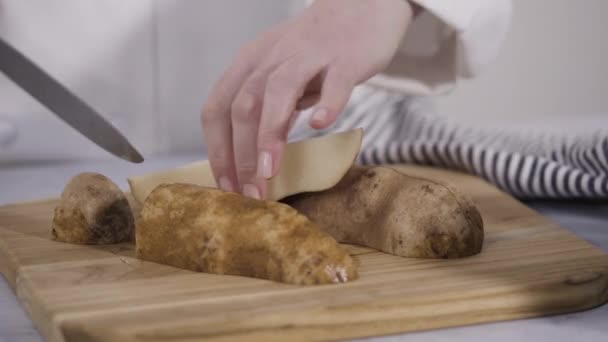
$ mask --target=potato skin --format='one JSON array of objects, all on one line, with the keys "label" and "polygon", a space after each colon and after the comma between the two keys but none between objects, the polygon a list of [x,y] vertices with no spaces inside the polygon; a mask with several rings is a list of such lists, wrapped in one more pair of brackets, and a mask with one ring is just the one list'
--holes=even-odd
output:
[{"label": "potato skin", "polygon": [[77,244],[113,244],[132,240],[134,236],[134,221],[129,204],[123,192],[113,182],[103,175],[94,173],[81,173],[71,179],[64,189],[59,204],[55,209],[52,224],[52,236],[54,240]]},{"label": "potato skin", "polygon": [[339,283],[357,279],[357,265],[348,253],[330,236],[321,230],[303,215],[287,205],[275,202],[257,200],[215,189],[188,184],[164,184],[156,188],[146,199],[137,222],[136,251],[138,258],[200,272],[246,276],[302,285]]},{"label": "potato skin", "polygon": [[353,167],[341,181],[333,188],[322,192],[301,194],[285,199],[285,202],[305,215],[340,242],[362,245],[403,257],[428,258],[455,258],[473,255],[481,251],[484,235],[482,218],[473,203],[451,186],[434,181],[409,176],[387,167]]}]

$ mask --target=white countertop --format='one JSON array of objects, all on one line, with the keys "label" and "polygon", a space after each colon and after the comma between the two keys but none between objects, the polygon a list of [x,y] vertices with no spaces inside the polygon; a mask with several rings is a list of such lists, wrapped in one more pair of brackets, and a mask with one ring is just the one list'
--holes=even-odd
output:
[{"label": "white countertop", "polygon": [[[430,342],[434,341],[467,342],[479,340],[490,341],[520,342],[531,341],[608,341],[608,304],[596,309],[573,314],[445,329],[370,339],[370,341],[395,341]],[[115,159],[102,161],[29,163],[21,165],[12,165],[0,164],[0,205],[17,202],[57,196],[70,178],[79,172],[92,171],[105,174],[126,190],[126,176],[183,164],[201,157],[194,154],[148,160],[142,165],[129,164]],[[528,204],[583,238],[608,251],[608,203],[533,202]],[[42,341],[40,337],[4,279],[0,276],[0,342]]]}]

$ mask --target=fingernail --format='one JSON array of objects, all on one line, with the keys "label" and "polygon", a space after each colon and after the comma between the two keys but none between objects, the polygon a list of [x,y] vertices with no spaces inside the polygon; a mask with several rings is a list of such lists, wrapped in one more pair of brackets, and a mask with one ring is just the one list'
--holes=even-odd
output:
[{"label": "fingernail", "polygon": [[325,123],[329,113],[328,114],[328,110],[324,108],[319,108],[321,109],[318,109],[314,112],[312,117],[311,122],[317,124],[323,124]]},{"label": "fingernail", "polygon": [[234,188],[231,181],[230,181],[228,177],[223,176],[219,178],[219,183],[220,189],[221,189],[228,192],[233,192],[234,190]]},{"label": "fingernail", "polygon": [[259,155],[257,167],[257,176],[260,178],[266,179],[270,179],[272,176],[272,156],[269,152],[265,151],[261,151]]},{"label": "fingernail", "polygon": [[258,200],[261,199],[260,193],[258,189],[255,185],[249,184],[245,184],[243,187],[243,195],[244,195],[251,198],[258,199]]}]

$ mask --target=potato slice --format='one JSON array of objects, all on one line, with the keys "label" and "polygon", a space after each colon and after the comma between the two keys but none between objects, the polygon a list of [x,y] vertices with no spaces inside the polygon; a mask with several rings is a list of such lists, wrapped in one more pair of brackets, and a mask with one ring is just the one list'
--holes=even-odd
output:
[{"label": "potato slice", "polygon": [[[278,200],[297,193],[322,191],[330,188],[339,182],[354,163],[360,150],[363,133],[362,128],[349,131],[291,143],[286,146],[279,174],[268,182],[268,200]],[[131,191],[137,202],[143,203],[148,195],[159,185],[165,183],[186,183],[209,187],[217,187],[208,161],[201,161],[174,169],[145,175],[128,178]]]}]

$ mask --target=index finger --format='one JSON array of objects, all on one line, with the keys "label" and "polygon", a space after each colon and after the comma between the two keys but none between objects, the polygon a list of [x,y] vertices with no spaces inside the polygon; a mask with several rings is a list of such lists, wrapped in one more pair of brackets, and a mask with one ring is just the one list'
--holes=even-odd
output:
[{"label": "index finger", "polygon": [[222,190],[231,192],[238,191],[238,181],[235,170],[231,119],[230,115],[232,102],[238,91],[242,82],[253,68],[247,63],[238,58],[235,63],[226,70],[220,79],[214,86],[211,91],[206,103],[203,108],[201,116],[201,122],[204,139],[208,149],[208,159],[217,184]]},{"label": "index finger", "polygon": [[291,119],[297,108],[298,101],[304,93],[306,87],[312,79],[322,71],[323,65],[321,61],[309,58],[301,57],[289,60],[279,67],[269,76],[266,86],[257,142],[258,154],[258,165],[257,176],[264,179],[269,179],[278,173],[284,147],[286,143]]}]

